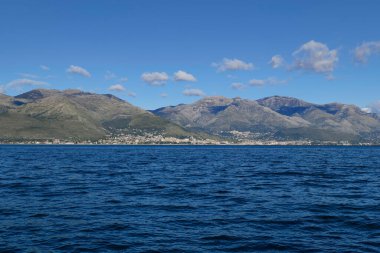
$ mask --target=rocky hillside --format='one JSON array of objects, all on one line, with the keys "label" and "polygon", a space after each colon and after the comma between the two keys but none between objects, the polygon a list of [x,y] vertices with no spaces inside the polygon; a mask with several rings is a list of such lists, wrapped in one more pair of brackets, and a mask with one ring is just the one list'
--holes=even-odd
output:
[{"label": "rocky hillside", "polygon": [[166,107],[155,110],[152,112],[161,117],[188,128],[200,130],[224,136],[236,135],[240,138],[286,140],[296,140],[305,139],[317,141],[348,141],[352,142],[369,141],[379,141],[380,131],[380,121],[377,115],[364,112],[356,106],[335,103],[319,105],[288,97],[275,96],[262,99],[256,101],[238,98],[230,99],[222,97],[208,97],[191,104]]},{"label": "rocky hillside", "polygon": [[108,134],[118,131],[136,134],[142,133],[162,134],[166,136],[185,137],[193,135],[181,127],[144,110],[134,106],[129,103],[109,94],[102,95],[84,92],[77,90],[67,90],[63,91],[39,89],[30,91],[14,97],[4,95],[0,95],[0,139],[47,139],[54,138],[79,140],[88,139],[92,140],[102,138]]}]

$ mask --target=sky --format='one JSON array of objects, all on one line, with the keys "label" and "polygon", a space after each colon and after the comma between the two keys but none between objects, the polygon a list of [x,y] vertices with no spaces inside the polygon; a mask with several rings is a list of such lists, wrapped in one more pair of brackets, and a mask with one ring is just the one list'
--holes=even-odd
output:
[{"label": "sky", "polygon": [[314,103],[338,102],[357,105],[363,107],[379,105],[380,95],[380,1],[358,0],[333,1],[329,0],[187,0],[141,0],[137,1],[117,0],[70,0],[60,1],[35,0],[0,0],[0,92],[10,95],[16,95],[35,88],[60,89],[76,89],[103,94],[108,93],[115,95],[145,109],[154,109],[164,106],[193,102],[205,96],[222,96],[255,99],[276,95],[296,97]]}]

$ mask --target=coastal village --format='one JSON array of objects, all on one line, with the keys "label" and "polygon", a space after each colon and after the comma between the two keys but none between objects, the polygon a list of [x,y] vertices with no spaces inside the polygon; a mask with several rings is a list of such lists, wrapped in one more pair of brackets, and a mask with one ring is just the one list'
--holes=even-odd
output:
[{"label": "coastal village", "polygon": [[372,143],[351,143],[347,141],[324,141],[317,142],[309,140],[291,140],[287,141],[271,140],[253,140],[243,139],[221,140],[205,138],[206,139],[198,139],[192,136],[185,138],[168,137],[160,134],[158,135],[149,133],[142,135],[136,135],[126,134],[110,135],[102,139],[96,140],[53,139],[41,140],[0,140],[0,144],[22,144],[31,145],[35,144],[46,145],[262,145],[275,146],[277,145],[282,146],[303,145],[307,146],[316,145],[337,145],[342,146],[357,145],[366,146],[375,145]]}]

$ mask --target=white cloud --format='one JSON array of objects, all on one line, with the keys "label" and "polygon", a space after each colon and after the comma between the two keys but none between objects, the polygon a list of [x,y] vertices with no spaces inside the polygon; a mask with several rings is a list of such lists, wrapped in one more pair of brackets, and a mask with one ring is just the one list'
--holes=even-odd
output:
[{"label": "white cloud", "polygon": [[312,40],[302,45],[297,51],[293,52],[294,64],[293,68],[295,69],[309,71],[317,73],[325,74],[329,77],[334,70],[338,61],[338,54],[337,50],[330,50],[325,44]]},{"label": "white cloud", "polygon": [[124,86],[120,84],[113,84],[115,85],[111,85],[108,89],[108,90],[113,91],[120,91],[118,92],[124,91],[126,90]]},{"label": "white cloud", "polygon": [[247,86],[241,83],[232,83],[231,86],[231,88],[238,90],[241,90],[245,88]]},{"label": "white cloud", "polygon": [[380,100],[375,102],[374,102],[367,106],[368,112],[380,114]]},{"label": "white cloud", "polygon": [[138,95],[134,92],[129,92],[128,95],[129,97],[133,97],[133,98],[137,96]]},{"label": "white cloud", "polygon": [[188,96],[205,96],[205,94],[202,90],[198,89],[185,89],[182,93],[183,95]]},{"label": "white cloud", "polygon": [[251,63],[247,63],[241,60],[237,59],[232,59],[224,58],[222,62],[216,63],[212,63],[212,66],[217,68],[217,71],[222,72],[230,70],[250,70],[254,68],[254,65]]},{"label": "white cloud", "polygon": [[174,74],[174,80],[177,81],[186,81],[193,82],[197,81],[195,77],[191,74],[181,70],[180,70],[175,73]]},{"label": "white cloud", "polygon": [[67,70],[68,73],[76,74],[81,75],[85,77],[91,77],[91,74],[85,69],[79,66],[72,65],[71,64]]},{"label": "white cloud", "polygon": [[166,93],[162,93],[161,92],[160,97],[164,98],[168,97],[168,94]]},{"label": "white cloud", "polygon": [[49,84],[46,82],[29,79],[17,79],[8,83],[6,86],[12,88],[22,88],[24,86],[45,86]]},{"label": "white cloud", "polygon": [[164,72],[144,72],[141,77],[143,81],[151,85],[158,86],[166,85],[165,84],[169,78],[167,74]]},{"label": "white cloud", "polygon": [[285,80],[280,80],[276,78],[272,77],[270,77],[266,79],[253,79],[249,81],[249,84],[252,86],[260,87],[261,86],[272,85],[285,84],[289,81]]},{"label": "white cloud", "polygon": [[369,42],[365,42],[363,43],[359,46],[355,48],[355,53],[354,51],[355,56],[355,60],[361,63],[363,63],[367,62],[369,57],[374,54],[380,54],[380,41],[373,41]]},{"label": "white cloud", "polygon": [[5,94],[6,90],[5,91],[5,86],[4,85],[0,85],[0,94]]},{"label": "white cloud", "polygon": [[48,66],[44,65],[40,65],[40,68],[45,71],[49,71],[50,69]]},{"label": "white cloud", "polygon": [[117,77],[116,74],[115,74],[112,72],[107,70],[105,76],[104,75],[105,80],[111,80],[116,78]]},{"label": "white cloud", "polygon": [[284,64],[284,60],[281,55],[274,55],[271,59],[269,63],[271,64],[272,68],[278,68],[283,66]]}]

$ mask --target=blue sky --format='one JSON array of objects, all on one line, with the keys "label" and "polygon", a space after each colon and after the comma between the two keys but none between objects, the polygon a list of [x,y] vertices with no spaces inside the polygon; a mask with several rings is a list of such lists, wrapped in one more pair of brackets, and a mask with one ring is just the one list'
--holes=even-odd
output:
[{"label": "blue sky", "polygon": [[380,14],[380,2],[375,0],[317,1],[201,0],[182,1],[156,0],[125,1],[103,0],[57,1],[1,0],[0,5],[0,91],[13,95],[35,88],[52,88],[56,89],[79,88],[86,91],[101,93],[111,93],[143,108],[152,109],[162,106],[193,102],[203,96],[217,95],[255,99],[267,96],[278,95],[292,96],[316,103],[338,102],[354,104],[364,107],[380,99]]}]

